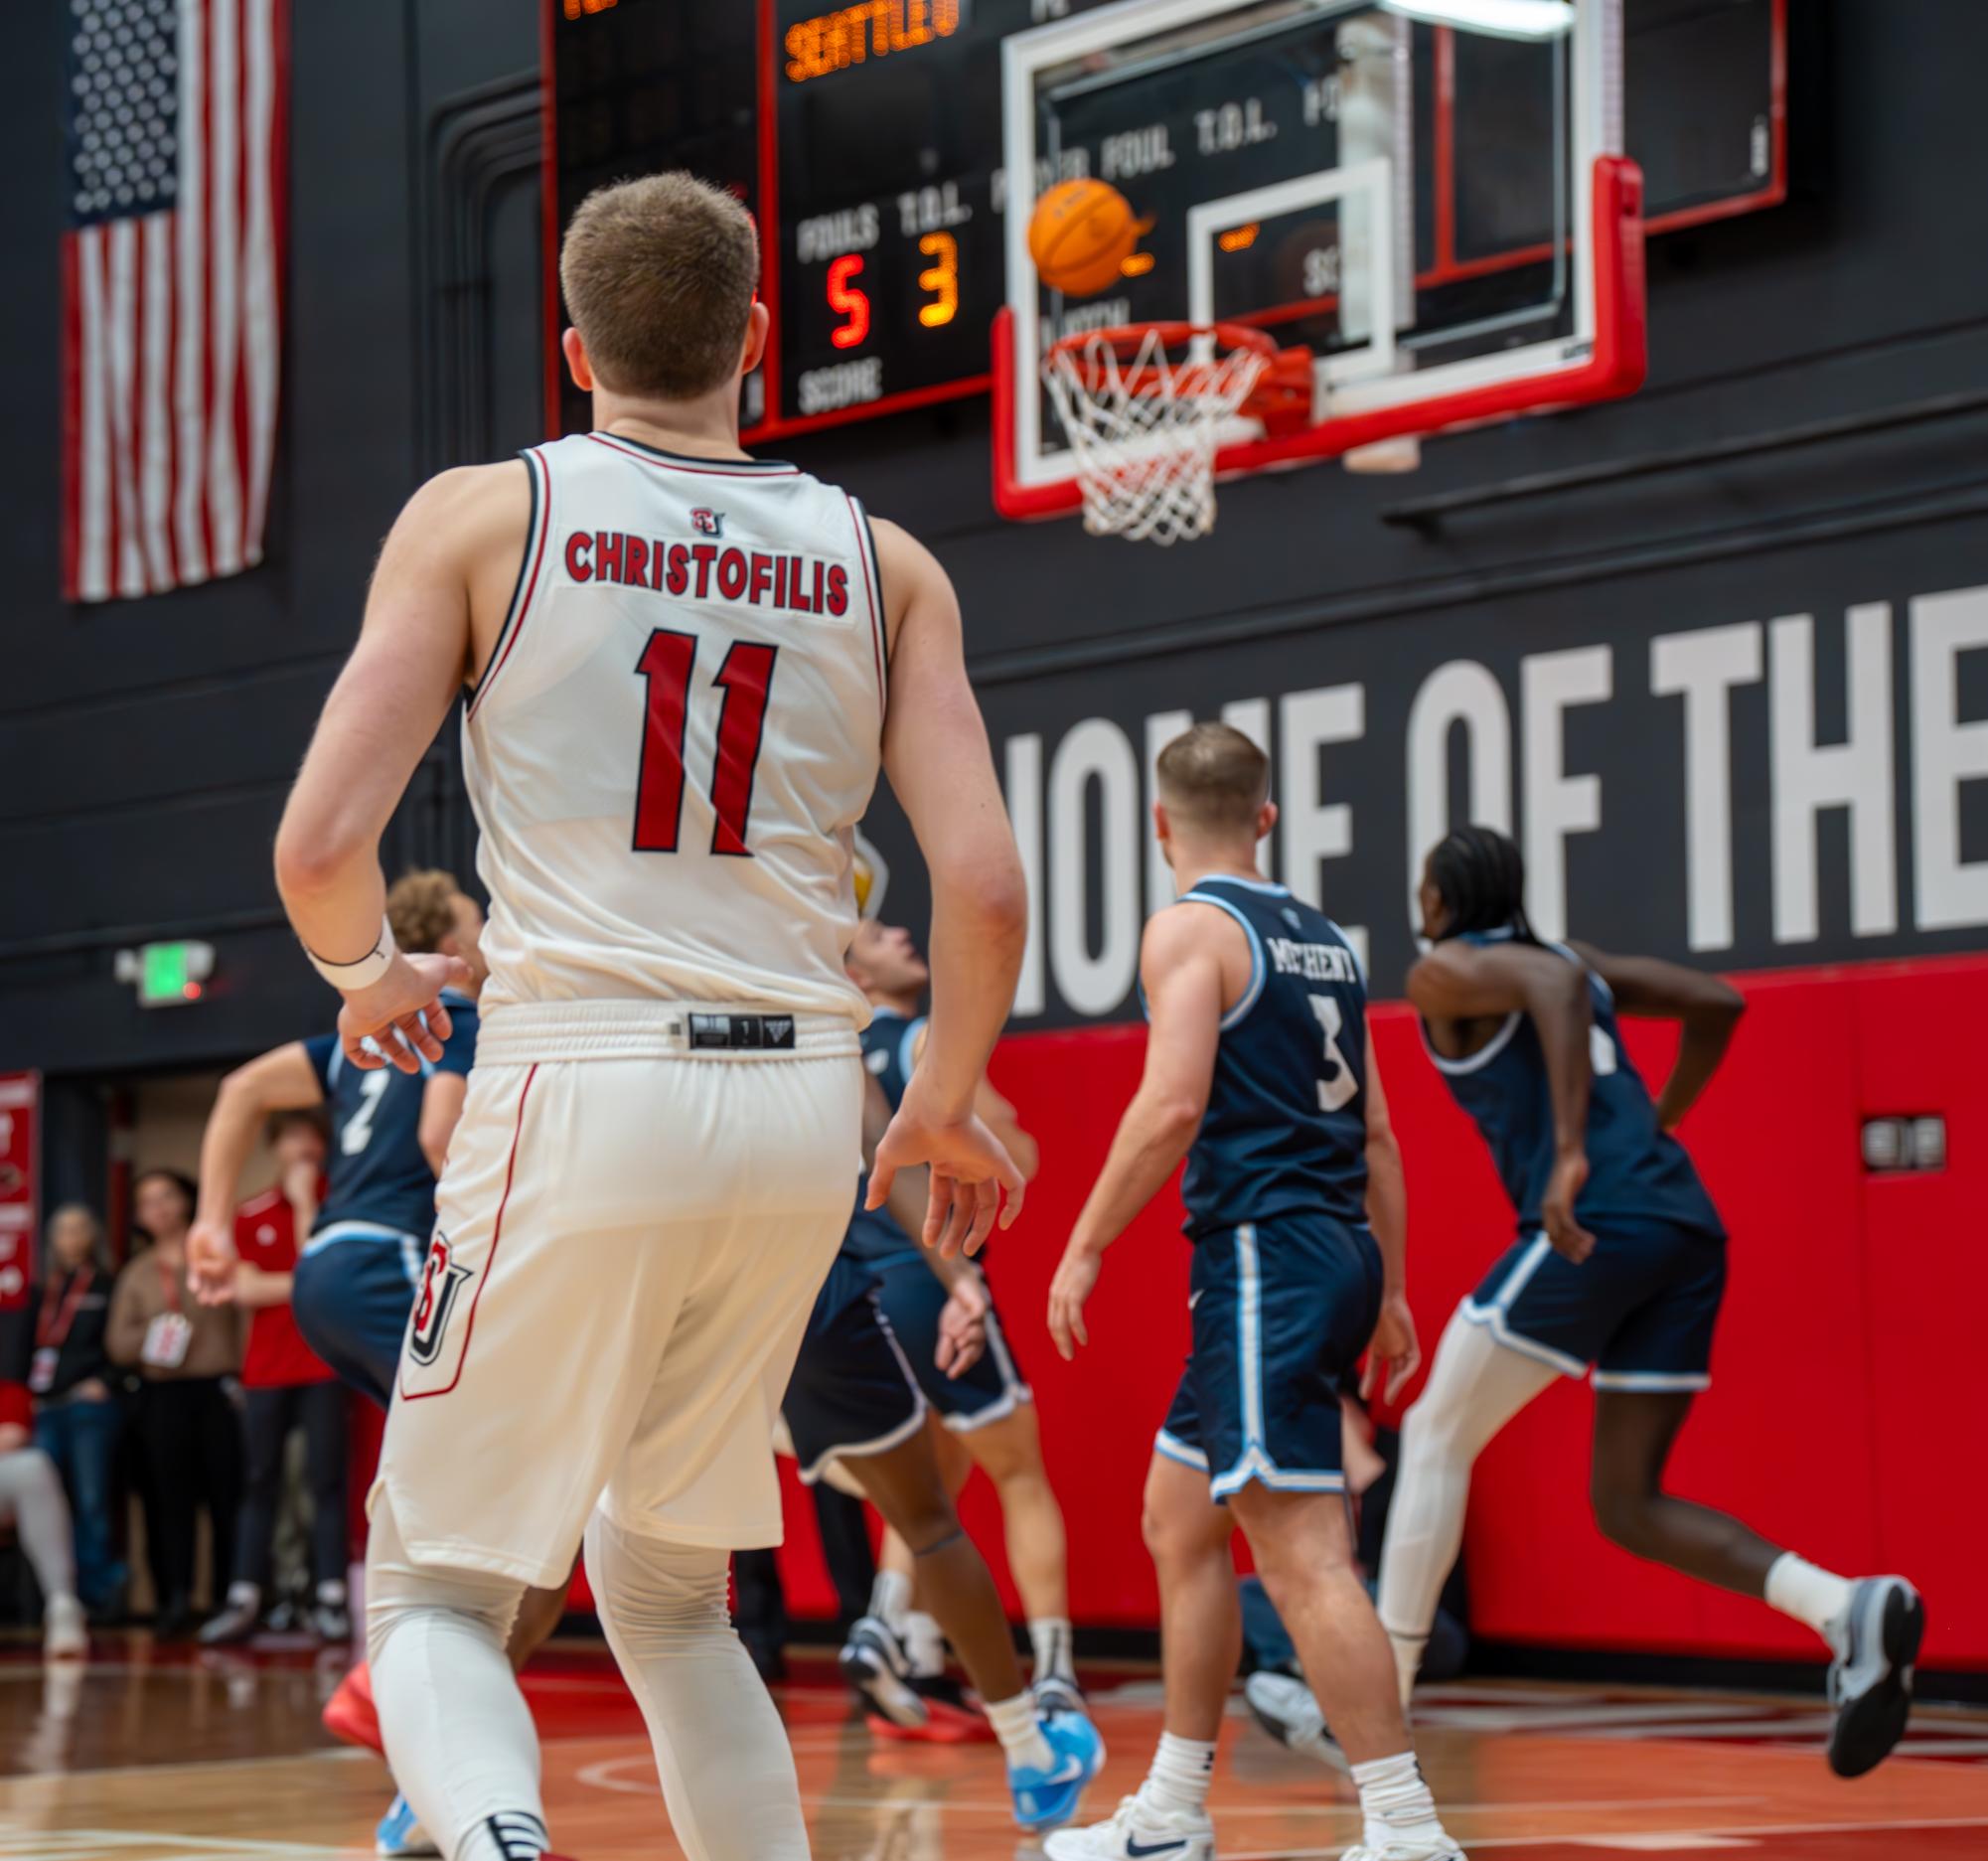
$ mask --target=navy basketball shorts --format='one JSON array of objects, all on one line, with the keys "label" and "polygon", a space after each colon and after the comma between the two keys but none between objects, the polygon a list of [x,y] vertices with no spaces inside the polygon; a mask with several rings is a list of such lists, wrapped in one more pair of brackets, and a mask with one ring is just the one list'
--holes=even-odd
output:
[{"label": "navy basketball shorts", "polygon": [[945,1288],[920,1256],[905,1256],[880,1266],[878,1289],[883,1311],[923,1393],[949,1429],[964,1433],[1004,1418],[1033,1397],[1015,1364],[996,1313],[991,1307],[987,1328],[987,1348],[969,1369],[955,1378],[938,1367],[939,1319],[949,1297]]},{"label": "navy basketball shorts", "polygon": [[898,1446],[925,1424],[926,1402],[878,1301],[872,1267],[839,1256],[816,1299],[781,1409],[804,1481],[816,1483],[834,1459],[860,1459]]},{"label": "navy basketball shorts", "polygon": [[308,1243],[294,1270],[291,1303],[298,1327],[313,1351],[347,1384],[385,1409],[390,1401],[408,1318],[418,1286],[427,1243],[396,1231],[341,1222]]},{"label": "navy basketball shorts", "polygon": [[1275,1490],[1344,1491],[1339,1381],[1363,1354],[1378,1319],[1383,1278],[1380,1254],[1369,1230],[1317,1212],[1283,1215],[1202,1236],[1194,1245],[1190,1282],[1192,1348],[1176,1395],[1155,1442],[1155,1453],[1209,1473],[1211,1496],[1220,1501],[1254,1479]]},{"label": "navy basketball shorts", "polygon": [[1708,1388],[1711,1347],[1726,1281],[1726,1243],[1699,1231],[1670,1225],[1596,1228],[1597,1246],[1587,1262],[1576,1265],[1555,1251],[1544,1234],[1519,1239],[1460,1308],[1464,1318],[1489,1329],[1498,1341],[1578,1379],[1593,1364],[1597,1389],[1667,1391]]}]

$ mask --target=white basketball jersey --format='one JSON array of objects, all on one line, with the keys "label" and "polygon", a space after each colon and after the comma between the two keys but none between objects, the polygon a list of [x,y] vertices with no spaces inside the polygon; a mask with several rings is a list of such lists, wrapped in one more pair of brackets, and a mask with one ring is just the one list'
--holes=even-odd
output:
[{"label": "white basketball jersey", "polygon": [[466,776],[482,836],[477,866],[493,902],[482,948],[491,969],[482,1007],[574,1000],[668,1000],[847,1015],[862,1025],[869,1010],[842,968],[856,923],[851,839],[878,777],[885,687],[885,632],[872,535],[857,501],[785,463],[701,460],[663,453],[613,434],[571,436],[528,451],[534,517],[512,606],[464,716]]}]

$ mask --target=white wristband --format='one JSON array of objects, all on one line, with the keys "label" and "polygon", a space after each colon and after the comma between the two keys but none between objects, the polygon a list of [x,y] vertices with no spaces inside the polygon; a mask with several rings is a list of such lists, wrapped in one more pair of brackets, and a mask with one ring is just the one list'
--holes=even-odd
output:
[{"label": "white wristband", "polygon": [[339,964],[322,959],[305,946],[305,954],[321,976],[336,989],[349,994],[369,987],[385,974],[397,952],[388,918],[382,915],[379,941],[367,955],[351,963]]}]

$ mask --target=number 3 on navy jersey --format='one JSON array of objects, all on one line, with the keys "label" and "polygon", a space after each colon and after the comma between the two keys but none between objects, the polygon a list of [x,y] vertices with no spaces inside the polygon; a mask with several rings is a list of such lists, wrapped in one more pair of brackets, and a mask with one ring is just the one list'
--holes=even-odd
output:
[{"label": "number 3 on navy jersey", "polygon": [[[699,643],[695,635],[660,628],[653,632],[635,669],[647,685],[633,843],[635,852],[677,853],[685,788],[685,751],[692,673]],[[751,856],[745,837],[777,647],[735,640],[729,648],[712,684],[721,694],[710,795],[714,815],[711,853]]]},{"label": "number 3 on navy jersey", "polygon": [[1309,998],[1324,1034],[1324,1069],[1317,1083],[1318,1107],[1327,1114],[1342,1109],[1358,1094],[1359,1086],[1352,1069],[1338,1043],[1343,1027],[1343,1014],[1340,1003],[1335,997],[1314,994]]}]

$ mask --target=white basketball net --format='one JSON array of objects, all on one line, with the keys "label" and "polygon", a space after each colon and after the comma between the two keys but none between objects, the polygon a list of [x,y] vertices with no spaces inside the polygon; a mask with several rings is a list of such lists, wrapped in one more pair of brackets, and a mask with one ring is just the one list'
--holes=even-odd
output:
[{"label": "white basketball net", "polygon": [[1165,331],[1146,330],[1135,350],[1129,334],[1099,333],[1052,350],[1043,365],[1043,379],[1074,452],[1087,532],[1166,544],[1203,536],[1212,529],[1215,515],[1214,466],[1223,424],[1245,403],[1270,359],[1248,346],[1224,349],[1212,333],[1192,337],[1185,359],[1170,361]]}]

